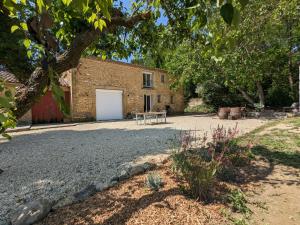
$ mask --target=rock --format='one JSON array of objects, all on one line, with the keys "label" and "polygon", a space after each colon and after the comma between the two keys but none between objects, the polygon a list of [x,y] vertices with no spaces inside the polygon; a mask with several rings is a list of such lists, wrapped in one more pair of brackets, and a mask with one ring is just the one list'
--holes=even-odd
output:
[{"label": "rock", "polygon": [[4,172],[1,168],[0,170],[0,174]]},{"label": "rock", "polygon": [[108,184],[108,188],[112,187],[118,184],[118,182],[117,181],[113,181]]},{"label": "rock", "polygon": [[19,206],[15,213],[13,215],[11,220],[11,224],[14,225],[30,225],[35,223],[47,216],[47,215],[50,211],[52,207],[52,203],[45,199],[41,199],[39,200],[33,201],[23,205]]},{"label": "rock", "polygon": [[126,170],[122,170],[120,173],[118,180],[121,181],[128,179],[130,176]]},{"label": "rock", "polygon": [[129,173],[129,176],[133,176],[144,173],[145,172],[145,168],[141,165],[136,165],[132,167],[131,167],[128,173]]},{"label": "rock", "polygon": [[117,176],[115,176],[111,178],[109,182],[111,183],[112,182],[118,182],[119,181],[119,177]]},{"label": "rock", "polygon": [[89,197],[90,196],[96,193],[97,189],[96,191],[96,186],[93,184],[89,185],[87,187],[80,191],[74,194],[75,201],[82,201]]},{"label": "rock", "polygon": [[157,166],[156,165],[152,163],[147,162],[142,165],[145,171],[148,171],[153,169]]},{"label": "rock", "polygon": [[71,204],[75,202],[75,200],[74,196],[69,196],[67,197],[66,197],[58,201],[58,202],[51,208],[55,210],[57,209]]},{"label": "rock", "polygon": [[96,191],[101,192],[109,188],[109,184],[105,182],[106,183],[100,182],[95,184],[96,188]]}]

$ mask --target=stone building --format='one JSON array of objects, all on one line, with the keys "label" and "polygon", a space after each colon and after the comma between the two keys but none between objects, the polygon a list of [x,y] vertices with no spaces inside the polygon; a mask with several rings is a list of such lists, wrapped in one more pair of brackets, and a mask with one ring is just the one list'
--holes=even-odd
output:
[{"label": "stone building", "polygon": [[[164,70],[146,67],[138,65],[106,60],[106,61],[93,57],[81,58],[78,66],[64,73],[60,80],[60,84],[64,91],[66,101],[70,106],[71,115],[67,118],[60,113],[56,104],[53,99],[52,94],[50,89],[33,107],[27,117],[34,123],[42,123],[70,121],[83,121],[104,120],[121,119],[131,117],[135,112],[158,111],[166,110],[170,113],[182,113],[184,110],[184,98],[182,89],[174,91],[170,89],[171,78]],[[16,80],[9,85],[18,85],[18,81]]]},{"label": "stone building", "polygon": [[77,68],[72,70],[71,93],[71,104],[72,120],[96,119],[94,120],[117,119],[125,118],[136,112],[155,111],[167,110],[171,113],[182,113],[184,110],[184,98],[182,90],[173,91],[170,89],[171,79],[169,75],[163,70],[145,67],[143,66],[113,61],[104,61],[97,58],[82,58]]}]

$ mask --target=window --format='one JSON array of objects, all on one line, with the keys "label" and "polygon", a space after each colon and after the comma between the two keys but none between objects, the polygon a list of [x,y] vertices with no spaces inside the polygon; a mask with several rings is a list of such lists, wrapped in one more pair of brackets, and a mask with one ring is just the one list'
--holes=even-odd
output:
[{"label": "window", "polygon": [[170,103],[173,104],[174,102],[174,98],[173,94],[170,98]]},{"label": "window", "polygon": [[157,103],[161,103],[161,95],[157,95]]},{"label": "window", "polygon": [[162,74],[161,77],[161,83],[165,83],[165,75]]},{"label": "window", "polygon": [[147,87],[148,88],[153,87],[152,73],[151,75],[151,73],[143,73],[143,87]]}]

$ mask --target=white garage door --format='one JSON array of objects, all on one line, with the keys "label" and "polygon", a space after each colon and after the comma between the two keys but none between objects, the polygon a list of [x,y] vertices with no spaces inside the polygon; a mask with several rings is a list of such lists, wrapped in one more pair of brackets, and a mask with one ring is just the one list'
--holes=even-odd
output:
[{"label": "white garage door", "polygon": [[113,90],[97,89],[96,92],[96,119],[99,120],[107,120],[118,119],[122,119],[123,117],[122,91],[117,90]]}]

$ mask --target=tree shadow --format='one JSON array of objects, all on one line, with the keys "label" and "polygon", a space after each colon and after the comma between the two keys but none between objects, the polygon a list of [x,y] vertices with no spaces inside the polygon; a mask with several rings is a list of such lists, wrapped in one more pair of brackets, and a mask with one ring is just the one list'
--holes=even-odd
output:
[{"label": "tree shadow", "polygon": [[[114,224],[119,225],[125,225],[128,220],[132,218],[133,214],[148,207],[153,204],[156,207],[161,209],[166,208],[169,210],[174,210],[165,199],[171,196],[179,195],[181,192],[179,188],[170,188],[172,189],[163,190],[146,194],[139,198],[135,198],[128,192],[118,196],[114,196],[108,192],[99,193],[81,203],[74,204],[64,209],[65,212],[51,213],[42,221],[38,224],[57,224],[55,223],[73,224],[106,225],[110,225]],[[137,182],[132,186],[127,189],[141,188],[142,183]],[[101,218],[105,217],[105,219]]]},{"label": "tree shadow", "polygon": [[286,166],[292,167],[298,169],[300,169],[300,152],[286,152],[278,150],[271,150],[261,145],[256,145],[252,150],[252,152],[256,155],[262,156],[263,157],[267,159],[271,162],[277,164],[282,164]]}]

